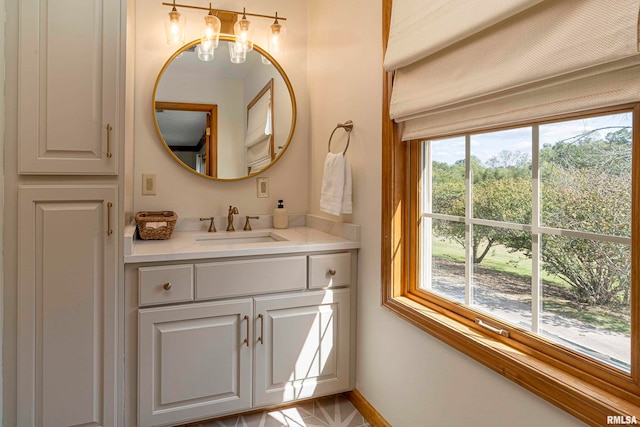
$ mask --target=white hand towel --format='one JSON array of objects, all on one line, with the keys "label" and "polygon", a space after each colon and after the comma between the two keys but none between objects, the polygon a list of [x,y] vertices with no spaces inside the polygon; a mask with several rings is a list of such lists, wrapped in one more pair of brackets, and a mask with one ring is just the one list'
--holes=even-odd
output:
[{"label": "white hand towel", "polygon": [[343,155],[344,159],[345,167],[345,176],[344,189],[342,197],[342,214],[352,214],[352,180],[350,164],[346,155]]},{"label": "white hand towel", "polygon": [[328,153],[325,161],[320,203],[320,211],[338,216],[342,213],[352,213],[352,203],[351,199],[352,193],[352,186],[350,165],[345,155],[341,153]]}]

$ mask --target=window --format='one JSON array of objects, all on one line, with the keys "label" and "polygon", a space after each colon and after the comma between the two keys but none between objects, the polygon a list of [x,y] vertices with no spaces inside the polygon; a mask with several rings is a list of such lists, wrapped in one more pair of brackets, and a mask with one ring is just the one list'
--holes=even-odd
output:
[{"label": "window", "polygon": [[448,2],[432,7],[413,0],[383,0],[383,39],[386,43],[383,114],[382,247],[382,304],[402,318],[591,425],[638,422],[640,415],[640,212],[640,57],[638,53],[638,2],[568,2],[512,1],[499,6],[490,1]]},{"label": "window", "polygon": [[638,297],[638,270],[637,254],[638,240],[637,212],[640,205],[638,166],[640,158],[636,143],[640,105],[626,106],[571,115],[505,129],[405,142],[394,136],[394,124],[385,123],[385,131],[391,140],[384,150],[383,209],[383,304],[407,320],[592,425],[605,424],[608,416],[636,416],[640,413]]},{"label": "window", "polygon": [[521,330],[626,373],[631,372],[631,231],[632,115],[631,111],[573,119],[437,140],[416,141],[420,155],[417,199],[418,219],[414,252],[419,253],[414,291],[437,304],[446,301],[461,304],[456,312],[493,331],[508,335],[511,328]]}]

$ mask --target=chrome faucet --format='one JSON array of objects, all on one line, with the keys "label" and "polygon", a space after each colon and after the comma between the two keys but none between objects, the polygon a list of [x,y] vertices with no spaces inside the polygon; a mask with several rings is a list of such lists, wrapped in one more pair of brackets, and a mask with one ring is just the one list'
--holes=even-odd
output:
[{"label": "chrome faucet", "polygon": [[226,230],[227,231],[233,231],[235,230],[233,224],[233,215],[239,213],[237,207],[235,207],[229,206],[228,217],[228,224]]},{"label": "chrome faucet", "polygon": [[208,230],[208,232],[215,232],[217,231],[215,227],[214,220],[214,216],[207,218],[200,218],[200,221],[206,221],[210,220],[210,224]]}]

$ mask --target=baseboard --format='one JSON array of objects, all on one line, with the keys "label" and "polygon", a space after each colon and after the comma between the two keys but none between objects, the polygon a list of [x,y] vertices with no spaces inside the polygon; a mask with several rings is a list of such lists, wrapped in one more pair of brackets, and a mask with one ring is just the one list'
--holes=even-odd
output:
[{"label": "baseboard", "polygon": [[373,427],[393,427],[382,416],[364,397],[356,388],[352,391],[346,392],[344,394],[369,423]]}]

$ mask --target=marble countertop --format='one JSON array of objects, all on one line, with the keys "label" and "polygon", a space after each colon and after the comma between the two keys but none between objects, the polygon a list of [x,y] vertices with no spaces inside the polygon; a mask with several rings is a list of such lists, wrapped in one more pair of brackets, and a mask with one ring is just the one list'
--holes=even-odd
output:
[{"label": "marble countertop", "polygon": [[[174,231],[171,238],[167,240],[145,240],[135,239],[135,224],[125,228],[125,239],[124,262],[131,263],[188,260],[214,258],[301,253],[320,251],[357,249],[360,245],[359,241],[351,240],[308,226],[293,227],[285,229],[264,228],[251,231],[240,230],[231,232],[221,231],[214,233],[208,233],[201,231]],[[255,242],[250,240],[260,240],[267,235],[272,235],[277,239],[285,239],[265,242]],[[248,242],[242,242],[246,237]],[[216,240],[205,240],[209,238]]]}]

